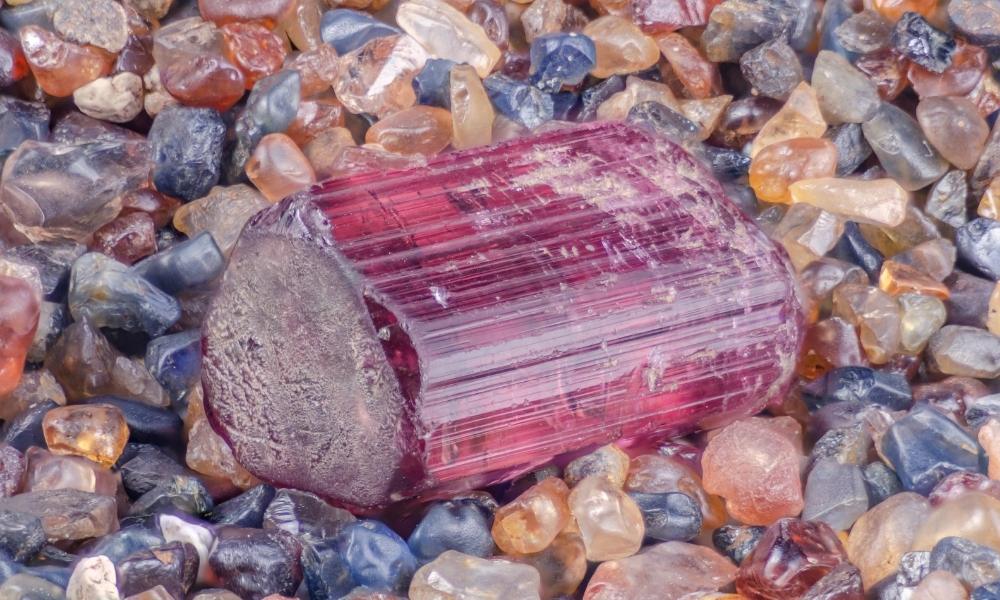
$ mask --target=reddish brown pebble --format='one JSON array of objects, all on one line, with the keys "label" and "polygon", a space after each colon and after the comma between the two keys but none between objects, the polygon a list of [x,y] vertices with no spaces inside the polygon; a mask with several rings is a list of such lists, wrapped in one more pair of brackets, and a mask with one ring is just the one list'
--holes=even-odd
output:
[{"label": "reddish brown pebble", "polygon": [[286,18],[293,11],[296,4],[295,0],[198,0],[198,6],[201,17],[215,22],[220,25],[233,22],[245,22],[258,21],[264,23],[267,27],[272,27]]},{"label": "reddish brown pebble", "polygon": [[129,430],[121,410],[114,406],[96,404],[59,407],[46,412],[43,422],[43,431],[46,443],[50,451],[56,454],[82,456],[105,466],[112,466],[121,454],[129,437]]},{"label": "reddish brown pebble", "polygon": [[268,200],[275,202],[294,192],[304,189],[316,181],[315,172],[307,159],[292,139],[284,134],[276,133],[267,135],[260,141],[246,165],[247,176]]},{"label": "reddish brown pebble", "polygon": [[157,251],[156,240],[156,225],[151,216],[144,212],[132,212],[119,217],[96,231],[93,235],[92,249],[107,255],[125,264],[132,264],[145,257],[153,254]]},{"label": "reddish brown pebble", "polygon": [[22,49],[28,64],[39,86],[48,94],[59,97],[70,97],[76,89],[110,73],[114,63],[114,55],[97,47],[77,44],[63,40],[53,33],[34,25],[28,25],[19,31]]},{"label": "reddish brown pebble", "polygon": [[221,27],[224,43],[225,57],[243,72],[246,89],[251,89],[257,81],[276,72],[281,68],[286,56],[285,45],[279,37],[258,23],[248,23],[236,22],[227,24]]}]

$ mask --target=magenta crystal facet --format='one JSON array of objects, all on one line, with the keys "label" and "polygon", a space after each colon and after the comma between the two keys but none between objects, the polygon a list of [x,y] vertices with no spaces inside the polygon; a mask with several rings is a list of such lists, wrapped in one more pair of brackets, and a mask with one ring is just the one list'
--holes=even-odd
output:
[{"label": "magenta crystal facet", "polygon": [[622,123],[568,127],[493,147],[441,156],[420,169],[357,176],[320,185],[260,213],[244,230],[204,329],[206,413],[246,468],[268,482],[312,491],[348,506],[374,507],[417,494],[489,484],[508,479],[564,453],[622,438],[662,436],[708,426],[755,412],[788,387],[801,340],[802,312],[792,272],[782,252],[732,205],[709,173],[677,146]]}]

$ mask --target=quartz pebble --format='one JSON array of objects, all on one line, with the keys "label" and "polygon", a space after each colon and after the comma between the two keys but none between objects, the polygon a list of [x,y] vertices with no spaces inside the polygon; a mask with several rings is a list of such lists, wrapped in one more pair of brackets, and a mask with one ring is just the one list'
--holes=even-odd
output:
[{"label": "quartz pebble", "polygon": [[353,113],[370,113],[381,116],[412,106],[416,99],[411,83],[414,76],[420,71],[428,57],[426,51],[409,35],[398,35],[389,37],[378,37],[341,57],[339,75],[334,83],[334,90],[338,99]]},{"label": "quartz pebble", "polygon": [[26,61],[38,84],[46,93],[60,97],[68,97],[77,89],[109,73],[112,67],[113,55],[99,48],[64,41],[53,33],[35,25],[30,25],[23,28],[18,32]]},{"label": "quartz pebble", "polygon": [[568,504],[569,490],[562,480],[555,478],[549,478],[528,489],[512,502],[505,505],[496,513],[492,530],[494,541],[502,551],[514,554],[527,554],[541,551],[551,543],[562,529],[568,524],[571,517],[570,508]]},{"label": "quartz pebble", "polygon": [[855,520],[867,511],[869,504],[868,496],[861,469],[857,465],[841,464],[835,460],[825,459],[816,463],[810,472],[805,484],[802,518],[808,521],[822,521],[838,532],[848,530]]},{"label": "quartz pebble", "polygon": [[501,559],[486,559],[467,555],[449,549],[434,560],[417,570],[409,587],[409,599],[414,600],[447,600],[474,597],[486,599],[535,600],[540,598],[540,578],[537,570],[530,566]]},{"label": "quartz pebble", "polygon": [[643,514],[635,501],[606,478],[599,475],[593,475],[584,479],[574,487],[568,498],[570,511],[578,527],[586,549],[586,558],[591,561],[613,560],[630,556],[638,551],[645,535]]},{"label": "quartz pebble", "polygon": [[247,176],[268,200],[275,202],[293,193],[303,189],[316,182],[316,175],[308,160],[295,143],[286,134],[274,133],[262,138],[246,165]]},{"label": "quartz pebble", "polygon": [[471,65],[480,77],[487,77],[500,58],[500,50],[487,36],[482,27],[470,21],[460,12],[442,0],[407,0],[400,5],[396,16],[399,26],[409,34],[433,56]]},{"label": "quartz pebble", "polygon": [[93,405],[89,406],[70,406],[54,408],[46,413],[43,423],[46,444],[51,451],[57,454],[82,456],[105,466],[109,466],[115,463],[123,450],[129,435],[129,429],[120,410],[116,407],[104,405]]},{"label": "quartz pebble", "polygon": [[913,547],[918,528],[925,522],[930,511],[930,506],[925,498],[912,492],[903,492],[892,496],[872,508],[856,521],[845,544],[849,561],[860,569],[866,589],[895,571],[903,554]]},{"label": "quartz pebble", "polygon": [[628,20],[614,15],[604,15],[587,24],[582,33],[593,41],[596,47],[596,65],[590,70],[593,76],[603,78],[617,74],[625,74],[643,70],[654,65],[658,59],[660,54],[656,42]]},{"label": "quartz pebble", "polygon": [[929,359],[933,368],[944,374],[974,377],[993,378],[1000,376],[1000,337],[984,330],[973,327],[948,324],[931,337],[928,347]]},{"label": "quartz pebble", "polygon": [[812,76],[811,83],[817,97],[824,119],[830,124],[855,123],[864,123],[876,115],[880,102],[875,85],[861,72],[854,67],[841,55],[823,49],[817,56]]},{"label": "quartz pebble", "polygon": [[986,122],[979,114],[974,104],[963,98],[939,97],[922,99],[915,112],[921,127],[931,144],[947,160],[959,169],[966,170],[974,167],[985,145],[989,132]]},{"label": "quartz pebble", "polygon": [[105,556],[96,556],[83,558],[74,568],[67,585],[66,596],[67,600],[117,600],[121,598],[116,584],[117,580],[114,564]]},{"label": "quartz pebble", "polygon": [[754,141],[750,156],[754,156],[767,146],[774,143],[801,137],[821,137],[826,130],[827,125],[821,113],[816,93],[807,83],[802,82],[793,90],[785,104],[763,125]]},{"label": "quartz pebble", "polygon": [[793,203],[806,203],[860,222],[891,226],[900,225],[906,217],[905,212],[909,202],[909,194],[893,179],[860,180],[833,178],[821,178],[794,182],[788,188]]},{"label": "quartz pebble", "polygon": [[749,183],[760,200],[768,202],[791,202],[789,186],[797,181],[831,177],[835,174],[837,165],[837,147],[829,141],[821,138],[796,138],[768,145],[752,159],[749,174]]},{"label": "quartz pebble", "polygon": [[706,547],[678,542],[666,542],[650,546],[635,556],[601,563],[594,573],[583,596],[584,600],[612,600],[618,598],[628,598],[636,600],[679,600],[687,594],[723,589],[734,581],[737,569],[725,558]]},{"label": "quartz pebble", "polygon": [[906,189],[912,191],[922,188],[940,178],[947,170],[948,166],[945,160],[933,149],[916,121],[902,110],[892,104],[882,103],[876,113],[862,125],[865,136],[887,173]]},{"label": "quartz pebble", "polygon": [[[378,144],[388,151],[407,154],[413,153],[418,154],[434,155],[448,146],[452,138],[452,117],[449,112],[441,108],[422,106],[415,106],[395,113],[381,120],[366,132],[366,139],[368,143]],[[286,173],[287,169],[278,169]],[[265,190],[265,196],[270,196]]]}]

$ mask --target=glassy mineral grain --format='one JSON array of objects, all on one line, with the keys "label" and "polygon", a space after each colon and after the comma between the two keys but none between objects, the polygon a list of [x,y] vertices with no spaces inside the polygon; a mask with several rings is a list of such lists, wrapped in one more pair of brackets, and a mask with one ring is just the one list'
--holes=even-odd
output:
[{"label": "glassy mineral grain", "polygon": [[[507,480],[562,453],[624,437],[646,437],[714,425],[753,412],[786,390],[801,340],[802,305],[783,254],[729,202],[709,172],[675,145],[623,124],[599,123],[438,157],[419,169],[349,176],[285,200],[252,219],[239,240],[203,331],[206,414],[248,471],[271,484],[302,489],[355,506],[373,507],[433,488],[477,486]],[[715,329],[716,318],[726,319],[726,330]],[[628,165],[615,158],[628,151]]]}]

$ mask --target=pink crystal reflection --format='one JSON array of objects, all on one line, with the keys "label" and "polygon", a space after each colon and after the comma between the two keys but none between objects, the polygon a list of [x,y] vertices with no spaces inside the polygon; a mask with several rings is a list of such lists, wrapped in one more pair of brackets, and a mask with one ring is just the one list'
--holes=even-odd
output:
[{"label": "pink crystal reflection", "polygon": [[[317,194],[341,250],[365,276],[367,293],[406,323],[422,367],[408,393],[416,402],[428,470],[435,480],[444,481],[537,464],[565,451],[610,440],[680,430],[721,411],[754,412],[786,381],[794,361],[798,330],[788,270],[776,249],[727,203],[718,203],[719,187],[685,153],[623,126],[604,126],[551,133],[539,140],[523,140],[486,153],[469,153],[437,160],[426,170],[386,177],[375,174],[332,183]],[[415,361],[398,334],[384,344],[390,357],[409,364]]]},{"label": "pink crystal reflection", "polygon": [[[395,477],[387,500],[412,495],[433,486],[450,488],[486,484],[509,478],[562,453],[627,437],[659,436],[717,423],[754,412],[787,388],[801,339],[802,315],[792,274],[782,253],[731,204],[707,171],[674,145],[622,124],[599,124],[558,130],[489,148],[441,156],[418,170],[363,175],[319,185],[307,196],[292,199],[258,217],[244,235],[241,245],[252,245],[255,227],[273,232],[276,224],[309,221],[304,215],[318,208],[326,216],[341,259],[347,259],[356,291],[362,295],[410,409],[395,429],[402,453],[419,458],[422,475]],[[317,480],[304,459],[302,476],[283,471],[282,482],[346,501],[343,482]],[[267,480],[268,465],[257,465],[264,453],[240,452],[254,432],[239,432],[233,447],[249,469]],[[234,442],[224,417],[214,410],[216,425]],[[205,380],[210,405],[226,403]],[[210,356],[212,330],[205,337]]]}]

